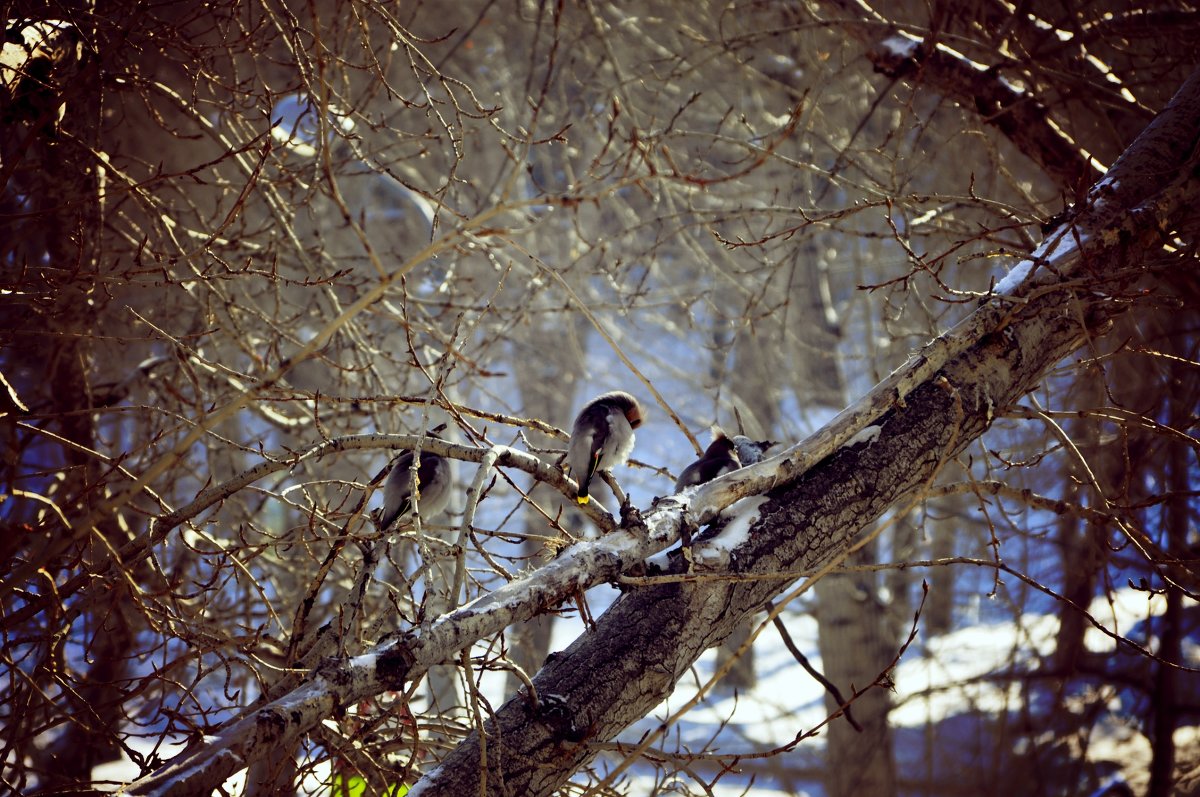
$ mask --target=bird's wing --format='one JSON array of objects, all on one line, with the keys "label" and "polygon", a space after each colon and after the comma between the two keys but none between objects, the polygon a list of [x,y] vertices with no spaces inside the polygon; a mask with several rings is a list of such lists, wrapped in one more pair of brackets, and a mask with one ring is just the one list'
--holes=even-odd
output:
[{"label": "bird's wing", "polygon": [[[422,453],[420,464],[418,468],[418,488],[423,491],[429,488],[434,482],[439,463],[441,459],[439,456],[431,453]],[[409,460],[411,464],[411,455]]]}]

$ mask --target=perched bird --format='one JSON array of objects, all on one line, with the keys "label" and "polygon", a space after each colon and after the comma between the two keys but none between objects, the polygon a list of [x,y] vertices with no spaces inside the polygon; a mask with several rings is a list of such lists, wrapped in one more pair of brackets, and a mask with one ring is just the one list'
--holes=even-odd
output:
[{"label": "perched bird", "polygon": [[736,435],[732,439],[742,466],[746,466],[754,464],[765,458],[766,451],[778,443],[774,440],[755,441],[744,435]]},{"label": "perched bird", "polygon": [[[451,474],[449,462],[441,456],[422,450],[417,470],[418,506],[422,518],[430,518],[447,508],[450,497]],[[412,509],[413,486],[411,472],[413,461],[413,451],[404,451],[396,460],[387,478],[384,489],[384,504],[378,516],[380,530],[385,530],[397,520],[410,513]],[[441,439],[438,433],[444,431],[447,424],[442,424],[429,431],[428,436]]]},{"label": "perched bird", "polygon": [[622,391],[612,391],[597,396],[584,406],[573,424],[567,455],[567,473],[578,482],[577,500],[581,505],[589,502],[589,484],[598,470],[608,470],[625,462],[632,450],[635,440],[634,431],[643,421],[641,406],[632,395]]},{"label": "perched bird", "polygon": [[730,439],[720,427],[712,426],[712,441],[700,458],[685,468],[676,482],[675,491],[678,492],[688,487],[705,483],[742,466],[734,439]]}]

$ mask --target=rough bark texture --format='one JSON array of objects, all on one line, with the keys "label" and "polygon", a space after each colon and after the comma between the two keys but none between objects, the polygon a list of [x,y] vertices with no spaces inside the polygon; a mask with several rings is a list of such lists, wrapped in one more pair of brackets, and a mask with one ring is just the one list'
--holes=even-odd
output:
[{"label": "rough bark texture", "polygon": [[[1123,308],[1103,294],[1097,283],[1087,293],[1052,286],[1054,281],[1043,278],[1044,289],[1033,288],[1007,315],[984,325],[984,334],[896,403],[876,424],[882,427],[878,442],[843,448],[807,471],[800,480],[771,492],[751,530],[749,541],[735,551],[729,571],[761,573],[813,569],[847,548],[860,529],[901,498],[934,480],[941,466],[987,428],[994,416],[1037,385],[1050,366],[1094,336]],[[525,695],[507,703],[486,727],[486,757],[481,754],[481,737],[475,733],[415,787],[413,795],[506,794],[550,794],[591,756],[580,737],[605,741],[669,696],[677,680],[702,651],[726,638],[736,625],[781,591],[785,585],[764,580],[673,584],[634,590],[619,599],[593,630],[549,661],[533,682],[542,700],[541,708]],[[1072,255],[1053,264],[1064,278],[1134,269],[1143,247],[1152,249],[1158,227],[1144,227],[1146,209],[1162,211],[1188,204],[1197,187],[1189,177],[1158,194],[1144,177],[1146,167],[1167,175],[1194,168],[1192,153],[1200,126],[1200,75],[1193,74],[1168,108],[1118,161],[1089,204],[1075,215],[1087,256]],[[977,311],[986,320],[995,305]],[[1162,168],[1173,157],[1174,169]]]},{"label": "rough bark texture", "polygon": [[[845,448],[812,468],[799,482],[772,492],[752,529],[749,542],[737,550],[729,571],[762,573],[813,569],[847,548],[859,530],[899,499],[931,481],[942,465],[987,428],[995,410],[1009,405],[1038,383],[1044,371],[1075,348],[1119,307],[1093,297],[1085,304],[1060,291],[1045,293],[1025,305],[1011,324],[990,334],[909,395],[879,421],[883,431],[877,443]],[[590,632],[547,663],[534,682],[540,696],[556,695],[566,702],[545,716],[524,695],[505,705],[488,728],[486,794],[549,794],[590,757],[588,749],[572,740],[581,732],[589,739],[608,739],[662,701],[699,653],[726,637],[741,620],[759,609],[786,586],[774,580],[675,584],[634,590],[622,597]],[[480,794],[481,760],[478,735],[467,740],[412,793],[423,795]],[[1086,330],[1076,319],[1089,319]]]}]

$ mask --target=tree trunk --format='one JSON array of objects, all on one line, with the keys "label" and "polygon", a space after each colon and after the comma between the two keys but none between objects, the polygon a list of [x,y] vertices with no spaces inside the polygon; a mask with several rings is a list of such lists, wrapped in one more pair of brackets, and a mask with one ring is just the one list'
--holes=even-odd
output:
[{"label": "tree trunk", "polygon": [[[781,592],[777,580],[689,583],[631,589],[599,620],[596,628],[546,664],[534,681],[539,695],[561,695],[569,705],[537,709],[525,694],[506,704],[488,724],[486,770],[481,768],[480,738],[474,733],[418,785],[413,795],[549,794],[592,755],[579,739],[608,739],[658,705],[701,652],[724,639],[743,620]],[[984,345],[941,372],[947,384],[926,384],[905,397],[906,409],[892,409],[882,421],[882,435],[874,444],[844,449],[809,470],[801,481],[773,493],[729,567],[739,573],[815,569],[849,547],[860,530],[898,499],[930,480],[942,463],[988,426],[988,405],[961,402],[964,393],[981,389],[1003,408],[1039,381],[1041,372],[1079,342],[1081,329],[1050,314],[1022,330],[1012,325],[1012,346]],[[674,556],[675,569],[682,569],[679,556]]]},{"label": "tree trunk", "polygon": [[[1180,717],[1179,671],[1172,664],[1184,664],[1182,643],[1185,620],[1182,601],[1182,590],[1166,589],[1166,611],[1157,621],[1160,626],[1158,656],[1162,661],[1155,663],[1152,699],[1152,725],[1149,733],[1153,751],[1147,797],[1168,797],[1174,793],[1176,749],[1173,736]],[[1183,444],[1172,441],[1169,445],[1168,471],[1166,477],[1171,495],[1162,515],[1169,555],[1188,557],[1188,537],[1191,520],[1189,493],[1194,484],[1190,469],[1189,453]],[[1194,421],[1194,408],[1181,407],[1177,401],[1171,401],[1170,421],[1184,428]],[[1181,363],[1187,357],[1194,356],[1194,352],[1179,352]],[[1176,370],[1181,367],[1173,362],[1169,367]]]},{"label": "tree trunk", "polygon": [[[879,600],[877,573],[830,574],[817,582],[819,643],[823,674],[840,689],[846,698],[869,687],[884,673],[897,652],[897,642],[889,632],[891,613]],[[833,721],[826,735],[825,785],[829,797],[888,796],[897,794],[896,775],[888,716],[891,705],[889,690],[873,687],[854,702],[852,712],[864,730],[860,734],[843,718]],[[846,565],[874,563],[877,545],[868,544],[847,558]],[[825,702],[830,715],[839,709],[833,697],[826,693]]]},{"label": "tree trunk", "polygon": [[[22,187],[34,203],[33,213],[45,216],[40,227],[46,235],[16,244],[26,266],[47,262],[47,300],[40,323],[51,332],[52,348],[35,353],[47,362],[48,382],[40,386],[61,425],[57,432],[74,445],[63,448],[62,483],[56,488],[67,517],[81,517],[102,500],[95,486],[102,482],[103,465],[92,453],[97,447],[90,369],[93,357],[90,338],[106,300],[92,290],[102,279],[100,253],[101,207],[100,179],[94,157],[87,148],[96,146],[99,120],[99,75],[96,67],[79,69],[76,30],[39,23],[24,28],[31,50],[11,43],[4,45],[6,65],[14,47],[32,57],[19,70],[26,78],[4,86],[3,114],[45,129],[25,152],[4,151],[9,158],[25,159],[21,169],[36,176],[36,184]],[[67,685],[59,698],[73,705],[72,719],[38,756],[45,791],[56,791],[90,779],[91,768],[120,756],[116,736],[122,717],[123,687],[134,638],[133,617],[124,583],[116,583],[109,594],[110,601],[88,608],[87,668],[80,674],[64,672],[65,682],[47,684],[48,692]],[[108,556],[96,534],[116,548],[124,544],[123,531],[115,517],[106,517],[93,529],[57,529],[38,554],[45,573],[58,572],[60,555],[77,555],[102,561]],[[17,141],[27,133],[24,125],[14,125]]]},{"label": "tree trunk", "polygon": [[[1088,607],[1095,593],[1097,578],[1104,568],[1107,557],[1105,531],[1089,521],[1065,515],[1057,524],[1061,549],[1064,597],[1079,607]],[[1063,484],[1081,484],[1080,491],[1087,496],[1086,504],[1102,511],[1108,511],[1106,496],[1114,496],[1114,487],[1120,483],[1120,460],[1107,452],[1113,446],[1102,446],[1099,427],[1094,420],[1086,419],[1077,424],[1072,436],[1087,461],[1087,467],[1099,483],[1089,486],[1088,477],[1077,462],[1070,460]],[[1086,616],[1068,605],[1062,605],[1054,658],[1054,669],[1065,679],[1076,672],[1085,652],[1084,637],[1088,624]],[[1106,385],[1104,374],[1094,369],[1081,379],[1083,387],[1080,403],[1086,407],[1104,406]]]},{"label": "tree trunk", "polygon": [[[570,339],[584,341],[587,331],[578,318],[574,319],[573,334],[564,346],[562,330],[571,326],[572,320],[557,314],[547,314],[543,322],[530,329],[513,345],[521,350],[514,352],[513,361],[525,416],[564,426],[569,430],[577,393],[576,369],[585,359],[584,351],[570,343]],[[578,532],[581,526],[577,512],[556,492],[534,480],[528,498],[538,506],[527,504],[523,508],[526,539],[521,545],[521,555],[528,567],[539,567],[553,557],[556,549],[542,540],[552,529],[544,518],[560,518],[568,530]],[[532,674],[539,668],[549,652],[554,614],[541,614],[509,630],[509,659],[526,674]],[[533,446],[541,448],[562,447],[564,443],[540,432],[530,431],[528,437]],[[506,679],[505,695],[513,695],[524,685],[526,680],[510,672]],[[550,465],[559,457],[547,454],[539,457]]]}]

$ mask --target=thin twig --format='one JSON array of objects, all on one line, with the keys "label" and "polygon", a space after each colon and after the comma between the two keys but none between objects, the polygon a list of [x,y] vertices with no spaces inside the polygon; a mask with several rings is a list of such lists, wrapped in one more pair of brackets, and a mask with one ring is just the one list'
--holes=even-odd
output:
[{"label": "thin twig", "polygon": [[[775,614],[772,621],[785,646],[802,667],[829,692],[839,706],[844,706],[844,712],[847,720],[858,733],[863,732],[863,728],[853,717],[848,703],[841,694],[839,689],[821,673],[813,667],[805,655],[798,648],[791,637],[781,617]],[[773,609],[773,605],[768,601],[768,609]]]},{"label": "thin twig", "polygon": [[460,527],[455,551],[456,561],[454,580],[452,591],[452,609],[466,601],[466,553],[468,537],[473,524],[477,507],[487,479],[499,456],[500,450],[493,446],[484,455],[477,469],[476,474],[468,494],[462,523]]}]

